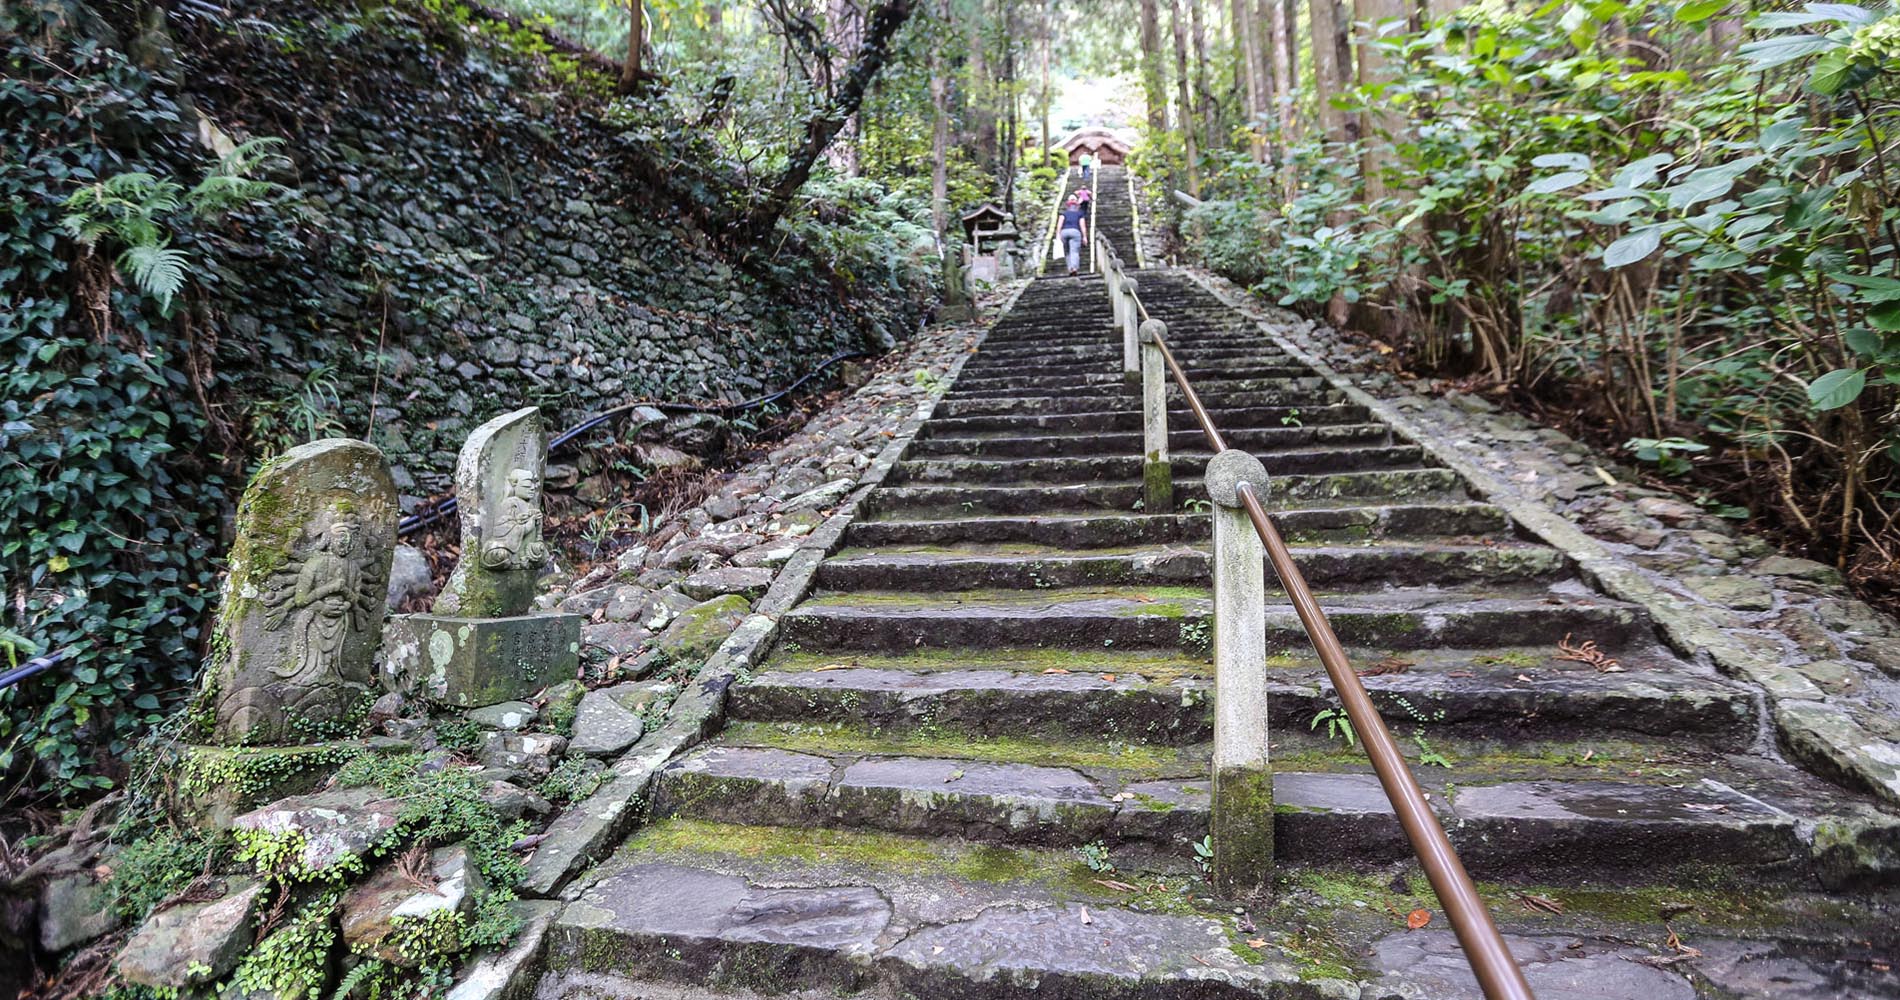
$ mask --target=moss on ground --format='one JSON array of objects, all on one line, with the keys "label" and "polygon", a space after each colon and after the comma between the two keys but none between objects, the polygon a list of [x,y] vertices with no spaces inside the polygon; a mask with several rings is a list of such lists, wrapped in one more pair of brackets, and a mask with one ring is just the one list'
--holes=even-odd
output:
[{"label": "moss on ground", "polygon": [[1119,740],[1059,741],[1009,737],[976,737],[936,725],[903,731],[868,729],[841,723],[820,724],[740,722],[728,726],[720,740],[726,744],[770,747],[819,755],[857,754],[919,757],[1023,764],[1115,772],[1130,781],[1181,775],[1202,776],[1208,768],[1207,746],[1174,747]]},{"label": "moss on ground", "polygon": [[1141,649],[1065,648],[921,649],[902,655],[843,653],[813,653],[780,648],[768,662],[767,669],[807,672],[842,666],[922,672],[975,669],[989,669],[1036,673],[1058,670],[1080,673],[1113,673],[1119,676],[1137,675],[1160,685],[1183,679],[1207,679],[1212,675],[1208,665],[1177,652]]}]

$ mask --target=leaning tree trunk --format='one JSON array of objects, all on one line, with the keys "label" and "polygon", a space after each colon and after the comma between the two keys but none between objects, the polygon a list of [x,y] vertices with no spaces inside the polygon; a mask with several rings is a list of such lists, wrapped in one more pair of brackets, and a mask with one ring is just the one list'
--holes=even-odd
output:
[{"label": "leaning tree trunk", "polygon": [[1245,123],[1250,137],[1249,148],[1251,157],[1255,163],[1264,163],[1267,158],[1267,147],[1259,129],[1259,119],[1265,112],[1267,105],[1264,80],[1259,71],[1259,31],[1248,11],[1246,0],[1232,0],[1231,4],[1237,59],[1245,78],[1246,90]]},{"label": "leaning tree trunk", "polygon": [[[843,78],[850,58],[855,55],[862,41],[864,24],[863,13],[856,0],[829,0],[826,32],[830,66],[830,79],[834,81]],[[849,177],[859,176],[861,172],[861,158],[859,144],[860,114],[853,114],[846,122],[825,154],[828,162],[836,172]]]},{"label": "leaning tree trunk", "polygon": [[881,0],[868,17],[864,41],[842,85],[837,88],[835,95],[805,121],[804,137],[788,155],[787,165],[754,209],[745,216],[740,225],[741,233],[755,243],[764,239],[787,210],[794,195],[803,187],[821,156],[844,125],[859,110],[868,87],[889,58],[894,37],[912,12],[912,0]]},{"label": "leaning tree trunk", "polygon": [[[931,44],[929,55],[930,91],[933,110],[932,168],[932,206],[933,226],[940,244],[946,235],[948,222],[947,187],[947,159],[949,144],[948,82],[940,44]],[[940,33],[951,30],[950,0],[938,0],[937,9]]]}]

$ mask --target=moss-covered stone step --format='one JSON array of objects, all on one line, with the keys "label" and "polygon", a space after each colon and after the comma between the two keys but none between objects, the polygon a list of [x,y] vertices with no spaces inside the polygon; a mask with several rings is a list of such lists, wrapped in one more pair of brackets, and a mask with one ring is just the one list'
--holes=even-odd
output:
[{"label": "moss-covered stone step", "polygon": [[[1430,887],[1416,870],[1358,872],[1332,867],[1281,866],[1266,904],[1240,909],[1212,897],[1181,850],[1165,855],[1108,851],[1092,867],[1076,852],[850,830],[768,827],[666,819],[643,829],[610,859],[549,933],[549,974],[538,996],[564,998],[703,996],[694,988],[772,992],[809,986],[800,996],[861,990],[864,995],[962,998],[1312,996],[1477,998],[1478,994]],[[1714,881],[1629,887],[1477,883],[1537,995],[1614,1000],[1694,1000],[1699,982],[1728,996],[1892,996],[1893,977],[1866,960],[1894,947],[1895,907],[1882,899],[1845,900],[1716,870]],[[929,964],[891,961],[892,949],[920,933]],[[1673,932],[1701,954],[1683,961],[1665,943]],[[1424,930],[1406,927],[1407,915],[1422,909],[1434,917]],[[1161,919],[1193,922],[1183,945]],[[873,917],[860,922],[846,900],[865,899]],[[1252,964],[1237,990],[1231,956]],[[1830,984],[1839,988],[1820,995],[1799,984]],[[709,900],[704,908],[682,909],[678,900]]]},{"label": "moss-covered stone step", "polygon": [[[900,462],[887,481],[894,485],[922,483],[975,483],[1056,484],[1140,479],[1145,460],[1136,452],[1119,455],[1082,455],[1051,458],[973,458],[931,457]],[[1425,463],[1425,452],[1416,445],[1295,444],[1281,449],[1252,449],[1273,476],[1326,474],[1373,469],[1412,468]],[[1175,477],[1200,477],[1211,455],[1204,453],[1175,453],[1170,460]]]},{"label": "moss-covered stone step", "polygon": [[[890,592],[830,594],[810,599],[780,620],[786,642],[815,650],[879,651],[1017,646],[1204,649],[1209,636],[1211,601],[1204,590],[1152,586],[1143,590],[976,591],[925,595]],[[1497,588],[1488,595],[1451,592],[1393,592],[1319,595],[1337,635],[1348,645],[1397,649],[1553,644],[1566,637],[1593,641],[1610,652],[1646,636],[1649,620],[1634,606],[1594,596],[1575,596],[1548,590]],[[1269,604],[1266,610],[1266,641],[1270,650],[1305,648],[1307,636],[1289,605]]]},{"label": "moss-covered stone step", "polygon": [[[1047,435],[1018,433],[960,437],[934,436],[914,441],[905,456],[913,460],[929,457],[1045,458],[1052,455],[1075,456],[1141,456],[1144,446],[1138,430],[1115,432],[1097,429]],[[1228,446],[1271,454],[1275,450],[1320,444],[1374,446],[1386,444],[1393,437],[1385,424],[1371,423],[1293,426],[1301,421],[1292,418],[1287,425],[1224,431]],[[1191,453],[1207,446],[1199,428],[1183,425],[1169,433],[1169,450],[1176,453]]]},{"label": "moss-covered stone step", "polygon": [[[1061,414],[1001,414],[965,417],[944,417],[928,421],[919,432],[918,442],[940,437],[1008,436],[1014,434],[1041,435],[1052,433],[1103,433],[1115,431],[1138,431],[1141,427],[1141,412],[1132,402],[1124,408],[1103,408],[1093,412]],[[1326,426],[1366,422],[1368,410],[1355,404],[1334,403],[1321,406],[1300,407],[1280,406],[1211,410],[1211,417],[1219,427],[1283,427],[1298,423],[1305,426]],[[1194,417],[1188,408],[1181,406],[1170,408],[1170,425],[1188,426]]]},{"label": "moss-covered stone step", "polygon": [[[712,745],[669,765],[658,781],[657,815],[755,825],[838,827],[1003,843],[1072,846],[1098,842],[1169,848],[1206,836],[1209,794],[1206,780],[1177,778],[1143,780],[1067,767],[964,759],[801,753],[777,748]],[[1793,813],[1709,779],[1674,786],[1601,779],[1439,785],[1431,801],[1469,869],[1486,878],[1625,882],[1712,861],[1777,877],[1804,877],[1812,860]],[[1273,800],[1275,855],[1289,862],[1369,867],[1404,860],[1411,852],[1376,776],[1364,773],[1275,771]]]},{"label": "moss-covered stone step", "polygon": [[[1074,550],[1205,541],[1210,535],[1210,518],[1204,513],[1178,514],[1102,513],[1062,515],[969,517],[934,520],[855,520],[845,534],[846,545],[869,549],[893,545],[925,545],[1033,543]],[[1284,509],[1270,515],[1285,539],[1293,543],[1364,542],[1387,538],[1510,539],[1511,524],[1500,508],[1480,502]]]},{"label": "moss-covered stone step", "polygon": [[[1120,738],[1176,746],[1212,739],[1212,683],[1206,663],[1092,649],[1058,657],[1048,650],[1024,650],[1014,662],[1006,656],[788,656],[790,669],[768,669],[730,691],[729,711],[737,720],[778,723],[834,722],[902,733],[938,727],[985,737]],[[1376,705],[1393,728],[1447,736],[1549,741],[1619,734],[1684,738],[1713,748],[1744,750],[1757,734],[1758,716],[1750,694],[1726,680],[1680,672],[1663,652],[1626,657],[1625,673],[1602,674],[1587,666],[1559,659],[1554,649],[1508,651],[1502,656],[1459,650],[1420,651],[1399,658],[1383,652],[1356,652],[1352,661],[1362,668],[1389,670],[1402,661],[1403,671],[1362,678]],[[1337,703],[1323,670],[1310,652],[1275,660],[1268,689],[1270,731],[1306,731],[1315,717]]]},{"label": "moss-covered stone step", "polygon": [[[1144,586],[1205,583],[1211,576],[1211,557],[1205,545],[1131,546],[1117,551],[1078,551],[1064,547],[1018,543],[1001,545],[964,544],[953,548],[918,546],[843,550],[825,561],[818,571],[817,585],[831,590],[960,591],[982,588],[1035,589],[1121,585]],[[1479,544],[1416,543],[1389,541],[1376,545],[1293,545],[1290,550],[1310,585],[1340,591],[1426,583],[1440,587],[1557,580],[1569,572],[1564,555],[1551,547],[1520,542]]]},{"label": "moss-covered stone step", "polygon": [[[1141,510],[1142,496],[1140,483],[1084,483],[1058,486],[970,485],[885,486],[873,492],[859,506],[860,517],[922,517],[1077,513],[1102,510],[1129,512]],[[1463,481],[1451,470],[1440,468],[1410,468],[1343,472],[1334,474],[1288,474],[1274,477],[1270,484],[1271,508],[1283,509],[1290,505],[1309,507],[1344,500],[1382,503],[1469,501]],[[1207,501],[1203,482],[1190,476],[1175,478],[1175,504],[1184,507]]]},{"label": "moss-covered stone step", "polygon": [[[1081,388],[1092,387],[1123,389],[1129,381],[1122,371],[1098,363],[1087,367],[1075,366],[1044,367],[1039,364],[1028,371],[963,372],[958,379],[954,391],[967,395],[980,391],[1028,389],[1053,386]],[[1198,363],[1192,377],[1197,385],[1204,380],[1211,382],[1239,380],[1298,380],[1314,378],[1312,370],[1306,366],[1292,363],[1264,363],[1252,357],[1206,359]]]},{"label": "moss-covered stone step", "polygon": [[[1063,414],[1099,412],[1106,409],[1135,408],[1139,403],[1131,388],[1126,396],[1057,392],[995,397],[963,397],[945,396],[932,413],[944,417],[964,417],[994,415]],[[1218,396],[1203,395],[1203,404],[1223,409],[1266,407],[1316,407],[1346,402],[1345,393],[1320,387],[1310,390],[1286,389],[1266,389],[1226,392]],[[1170,413],[1174,412],[1180,394],[1170,390]]]},{"label": "moss-covered stone step", "polygon": [[676,996],[678,987],[651,989],[639,984],[656,982],[767,994],[927,997],[936,1000],[1095,1000],[1118,996],[1192,1000],[1280,996],[1300,978],[1294,962],[1271,946],[1250,947],[1229,913],[1212,905],[1197,906],[1186,875],[1121,892],[1111,872],[1091,872],[1071,853],[838,830],[778,828],[669,819],[650,828],[623,846],[549,928],[543,996]]},{"label": "moss-covered stone step", "polygon": [[[1116,378],[1097,383],[1076,384],[1072,379],[1059,377],[1045,380],[1031,380],[1020,386],[961,386],[961,380],[945,394],[945,401],[992,400],[1030,398],[1056,394],[1072,399],[1139,399],[1139,382],[1125,378]],[[1194,389],[1205,399],[1222,401],[1222,405],[1239,405],[1226,400],[1258,393],[1291,393],[1299,400],[1330,401],[1327,395],[1333,391],[1321,377],[1303,373],[1260,377],[1212,372],[1193,378]],[[1170,395],[1177,395],[1178,389],[1170,388]]]}]

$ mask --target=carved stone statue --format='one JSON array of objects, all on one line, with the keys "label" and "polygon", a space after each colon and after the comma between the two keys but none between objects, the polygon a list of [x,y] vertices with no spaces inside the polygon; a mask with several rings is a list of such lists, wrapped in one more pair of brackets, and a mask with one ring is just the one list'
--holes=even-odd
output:
[{"label": "carved stone statue", "polygon": [[435,614],[483,618],[519,616],[531,609],[536,577],[550,555],[542,536],[541,488],[547,440],[538,408],[528,407],[494,418],[476,429],[460,451],[456,473],[457,497],[462,533],[462,558],[432,609]]},{"label": "carved stone statue", "polygon": [[240,503],[213,660],[201,688],[201,704],[209,708],[210,740],[227,744],[275,744],[308,742],[342,732],[367,699],[382,633],[397,514],[396,493],[384,455],[366,442],[335,438],[300,446],[265,464],[247,488]]},{"label": "carved stone statue", "polygon": [[493,523],[481,551],[481,564],[488,569],[537,570],[548,558],[550,550],[542,538],[543,514],[540,504],[541,477],[532,470],[518,468],[508,472],[506,492],[493,516]]},{"label": "carved stone statue", "polygon": [[459,454],[456,476],[458,507],[462,532],[462,557],[431,612],[393,618],[385,661],[386,681],[393,689],[415,693],[441,704],[465,709],[525,698],[556,680],[573,677],[579,664],[581,617],[562,614],[531,614],[537,576],[551,554],[543,535],[542,491],[546,437],[538,409],[531,406],[490,420],[474,431]]}]

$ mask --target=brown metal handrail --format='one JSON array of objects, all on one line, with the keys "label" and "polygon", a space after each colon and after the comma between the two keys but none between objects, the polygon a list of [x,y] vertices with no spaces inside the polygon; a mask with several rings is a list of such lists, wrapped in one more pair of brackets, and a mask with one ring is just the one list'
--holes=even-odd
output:
[{"label": "brown metal handrail", "polygon": [[[1274,569],[1324,667],[1367,754],[1384,791],[1486,997],[1490,1000],[1534,1000],[1534,994],[1504,941],[1456,851],[1426,799],[1322,609],[1251,483],[1242,481],[1236,490]],[[1162,335],[1156,333],[1153,338],[1216,455],[1226,449],[1225,442]],[[1152,318],[1137,294],[1130,297],[1142,320]]]}]

